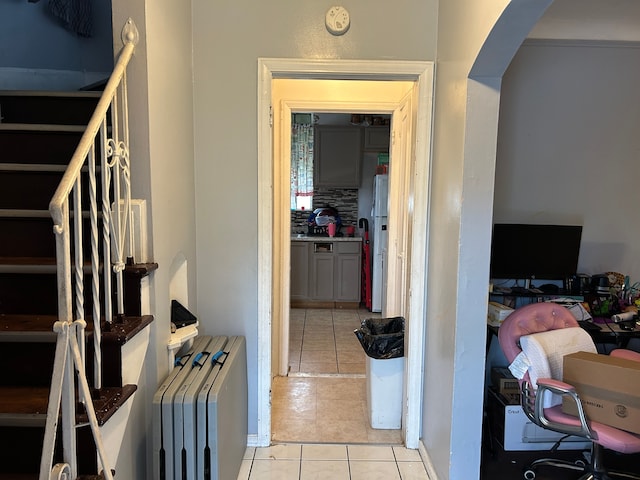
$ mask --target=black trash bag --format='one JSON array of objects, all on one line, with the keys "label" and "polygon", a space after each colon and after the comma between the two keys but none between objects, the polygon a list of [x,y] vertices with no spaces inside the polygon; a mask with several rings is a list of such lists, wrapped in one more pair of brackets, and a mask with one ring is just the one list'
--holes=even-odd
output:
[{"label": "black trash bag", "polygon": [[405,319],[402,317],[393,317],[389,318],[372,318],[363,320],[359,329],[353,331],[359,340],[366,354],[370,357],[376,359],[392,359],[404,356],[404,327]]}]

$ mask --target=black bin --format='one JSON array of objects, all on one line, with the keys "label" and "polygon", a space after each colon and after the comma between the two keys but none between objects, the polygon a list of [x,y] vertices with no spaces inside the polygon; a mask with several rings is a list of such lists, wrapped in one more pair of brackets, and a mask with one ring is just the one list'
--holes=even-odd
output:
[{"label": "black bin", "polygon": [[371,318],[362,320],[360,329],[354,330],[354,333],[360,342],[367,356],[376,359],[392,359],[404,356],[404,342],[405,320],[403,317],[391,317],[387,318]]}]

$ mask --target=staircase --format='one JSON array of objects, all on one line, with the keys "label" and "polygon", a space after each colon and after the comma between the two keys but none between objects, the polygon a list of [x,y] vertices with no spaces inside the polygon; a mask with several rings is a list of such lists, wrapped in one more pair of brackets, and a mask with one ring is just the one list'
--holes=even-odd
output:
[{"label": "staircase", "polygon": [[[111,201],[91,202],[89,197],[103,198],[101,189],[117,191],[120,185],[102,183],[95,187],[95,177],[100,177],[100,162],[91,162],[98,167],[83,167],[70,195],[82,211],[64,205],[62,211],[74,225],[69,228],[58,221],[55,226],[49,209],[53,197],[100,100],[101,92],[0,92],[0,279],[0,349],[4,363],[0,383],[0,436],[3,440],[0,452],[0,479],[82,479],[113,478],[113,467],[124,428],[110,428],[110,423],[127,421],[126,413],[137,386],[126,381],[137,376],[132,370],[141,367],[142,361],[129,356],[145,350],[152,316],[144,314],[142,280],[157,268],[156,264],[135,264],[132,257],[116,267],[103,245],[98,259],[95,239],[96,225],[109,227]],[[75,376],[72,367],[62,367],[66,351],[68,366],[76,350],[88,382],[89,400],[83,393],[81,375]],[[95,137],[89,157],[111,148]],[[65,237],[74,258],[64,263],[65,249],[60,246],[60,236]],[[104,116],[102,131],[118,130],[110,124],[117,116]],[[119,288],[110,289],[110,285],[96,287],[99,281],[109,285],[112,280]],[[80,348],[74,350],[75,338]],[[71,335],[55,333],[65,330]],[[119,305],[113,314],[112,305]],[[88,207],[98,203],[98,209]]]},{"label": "staircase", "polygon": [[[0,478],[37,478],[40,461],[56,341],[53,325],[58,319],[58,293],[56,281],[55,238],[48,205],[99,98],[99,92],[57,93],[19,92],[0,92],[0,106],[3,118],[0,124],[0,149],[3,153],[0,165],[0,340],[4,363],[4,372],[0,379],[0,436],[6,440],[0,452]],[[129,265],[125,268],[125,315],[117,316],[111,324],[102,319],[103,385],[99,390],[93,389],[92,395],[99,426],[104,425],[136,391],[136,385],[122,385],[123,347],[148,326],[153,317],[142,314],[140,285],[142,279],[156,268],[155,264]],[[91,431],[85,426],[77,429],[79,466],[79,473],[89,474],[99,472]],[[79,402],[76,409],[79,423],[86,423],[85,407]],[[86,351],[92,352],[92,323],[88,322]],[[87,362],[88,377],[92,378],[93,362]],[[55,461],[61,461],[59,440]]]}]

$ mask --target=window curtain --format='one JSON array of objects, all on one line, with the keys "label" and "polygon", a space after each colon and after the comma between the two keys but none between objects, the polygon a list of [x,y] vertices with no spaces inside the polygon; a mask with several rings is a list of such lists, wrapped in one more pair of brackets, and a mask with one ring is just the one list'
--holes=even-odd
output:
[{"label": "window curtain", "polygon": [[314,133],[313,126],[309,124],[296,124],[292,124],[291,147],[291,209],[296,210],[301,203],[304,205],[307,202],[299,202],[305,197],[313,197],[313,157]]}]

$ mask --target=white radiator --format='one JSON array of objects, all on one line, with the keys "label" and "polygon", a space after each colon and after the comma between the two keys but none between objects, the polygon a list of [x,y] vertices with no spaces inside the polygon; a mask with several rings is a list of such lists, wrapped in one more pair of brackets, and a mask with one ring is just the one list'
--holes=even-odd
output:
[{"label": "white radiator", "polygon": [[236,480],[246,447],[247,435],[247,371],[245,338],[238,336],[197,336],[188,352],[176,359],[175,367],[158,389],[153,400],[154,436],[153,440],[154,466],[154,478],[161,480]]}]

